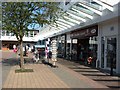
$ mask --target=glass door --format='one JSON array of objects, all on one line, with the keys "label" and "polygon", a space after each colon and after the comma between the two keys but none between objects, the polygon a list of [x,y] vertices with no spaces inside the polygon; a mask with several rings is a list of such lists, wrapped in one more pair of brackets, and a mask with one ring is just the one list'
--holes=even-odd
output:
[{"label": "glass door", "polygon": [[116,48],[117,50],[116,45],[117,45],[116,41],[116,37],[108,37],[106,38],[105,47],[105,60],[106,58],[105,62],[106,60],[105,64],[106,62],[105,67],[108,68],[114,67],[112,68],[115,69],[116,69]]}]

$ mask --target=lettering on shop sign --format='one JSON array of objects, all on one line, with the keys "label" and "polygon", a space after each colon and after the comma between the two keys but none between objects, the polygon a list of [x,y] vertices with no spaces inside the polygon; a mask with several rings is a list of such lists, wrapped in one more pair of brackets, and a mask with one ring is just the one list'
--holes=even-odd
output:
[{"label": "lettering on shop sign", "polygon": [[71,32],[70,37],[72,38],[76,38],[79,37],[77,38],[82,37],[86,37],[93,36],[97,36],[97,33],[98,29],[96,25],[95,27],[87,28],[88,29],[83,29]]}]

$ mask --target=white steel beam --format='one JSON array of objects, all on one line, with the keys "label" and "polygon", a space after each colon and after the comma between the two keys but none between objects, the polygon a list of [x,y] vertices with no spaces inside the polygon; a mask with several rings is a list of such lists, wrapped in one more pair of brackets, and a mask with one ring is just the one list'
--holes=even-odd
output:
[{"label": "white steel beam", "polygon": [[[59,30],[63,29],[64,31],[64,28],[58,27],[54,26],[56,25],[52,25],[49,27],[56,29],[54,30]],[[53,31],[53,30],[52,29],[52,31]],[[50,30],[50,32],[51,32],[51,31]]]},{"label": "white steel beam", "polygon": [[101,16],[102,14],[103,13],[99,10],[89,6],[81,2],[78,3],[78,4],[92,11]]},{"label": "white steel beam", "polygon": [[72,7],[73,10],[75,10],[70,12],[72,12],[76,11],[77,12],[80,14],[81,14],[91,19],[93,19],[93,15],[92,17],[91,15],[84,12],[85,11],[80,11],[77,7],[76,9],[77,5],[76,7]]},{"label": "white steel beam", "polygon": [[110,5],[106,3],[99,0],[92,0],[99,4],[108,9],[111,11],[113,11],[113,7]]},{"label": "white steel beam", "polygon": [[[68,28],[64,26],[59,24],[58,27],[59,29],[59,27],[64,29],[68,29]],[[56,25],[55,27],[57,28]]]},{"label": "white steel beam", "polygon": [[78,21],[66,16],[63,17],[77,24],[80,24],[80,21]]},{"label": "white steel beam", "polygon": [[[50,27],[55,29],[54,30],[55,31],[57,31],[55,30],[60,31],[65,29],[58,27],[52,26]],[[50,32],[51,32],[51,31],[50,30]],[[53,31],[53,30],[52,30],[52,31]]]},{"label": "white steel beam", "polygon": [[54,28],[56,28],[56,29],[60,31],[63,30],[67,29],[59,26]]},{"label": "white steel beam", "polygon": [[80,17],[81,16],[77,16],[72,13],[68,12],[66,12],[66,13],[75,18],[84,22],[86,22],[86,20],[85,19]]},{"label": "white steel beam", "polygon": [[57,23],[67,27],[70,28],[71,28],[71,26],[62,22],[58,21],[56,21]]},{"label": "white steel beam", "polygon": [[75,24],[70,22],[66,20],[66,21],[63,19],[58,19],[58,21],[63,22],[72,26],[76,25]]}]

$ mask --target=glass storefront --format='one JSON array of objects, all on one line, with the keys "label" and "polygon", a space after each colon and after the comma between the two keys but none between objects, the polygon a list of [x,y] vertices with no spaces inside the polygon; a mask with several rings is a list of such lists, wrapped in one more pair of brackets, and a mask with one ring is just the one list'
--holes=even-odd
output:
[{"label": "glass storefront", "polygon": [[58,57],[63,58],[67,57],[66,56],[66,48],[65,35],[62,35],[58,37]]},{"label": "glass storefront", "polygon": [[97,41],[96,36],[92,36],[94,37],[89,37],[85,39],[79,39],[78,44],[78,59],[80,62],[80,63],[88,65],[88,58],[91,57],[92,58],[91,65],[92,66],[96,67],[94,66],[96,66],[97,54]]},{"label": "glass storefront", "polygon": [[101,68],[104,68],[104,53],[105,45],[104,47],[105,42],[105,38],[103,36],[101,39]]},{"label": "glass storefront", "polygon": [[72,43],[71,41],[72,45],[71,50],[71,56],[70,54],[71,60],[77,60],[77,39],[72,39]]},{"label": "glass storefront", "polygon": [[[96,67],[97,53],[97,42],[98,30],[98,26],[96,25],[93,26],[89,27],[82,29],[81,29],[71,32],[71,37],[72,39],[76,38],[78,40],[76,48],[75,46],[75,45],[72,44],[72,47],[74,47],[75,47],[75,51],[74,48],[72,48],[72,50],[77,53],[77,59],[73,57],[76,57],[74,54],[72,58],[77,60],[79,63],[83,64],[88,65],[88,64],[91,66]],[[90,58],[93,60],[90,60],[90,64],[89,62],[88,58],[89,59]]]},{"label": "glass storefront", "polygon": [[101,67],[104,68],[111,68],[111,65],[115,70],[116,68],[116,57],[117,43],[116,44],[117,40],[116,42],[116,37],[112,36],[110,37],[102,37],[101,50],[102,50],[101,53]]},{"label": "glass storefront", "polygon": [[106,56],[107,62],[107,67],[110,68],[111,66],[111,64],[113,64],[113,68],[116,69],[116,38],[112,38],[111,37],[107,38],[107,58]]},{"label": "glass storefront", "polygon": [[70,60],[71,58],[70,47],[70,43],[67,43],[66,46],[66,59]]}]

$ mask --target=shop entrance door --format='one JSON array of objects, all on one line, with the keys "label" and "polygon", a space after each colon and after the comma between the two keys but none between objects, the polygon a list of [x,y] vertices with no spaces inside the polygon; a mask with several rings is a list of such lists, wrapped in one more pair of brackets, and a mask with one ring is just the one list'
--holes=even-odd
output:
[{"label": "shop entrance door", "polygon": [[106,69],[111,69],[111,67],[114,69],[116,69],[116,48],[117,50],[116,45],[117,45],[116,41],[116,37],[112,37],[114,36],[110,37],[106,37],[105,44],[105,64],[104,64]]}]

